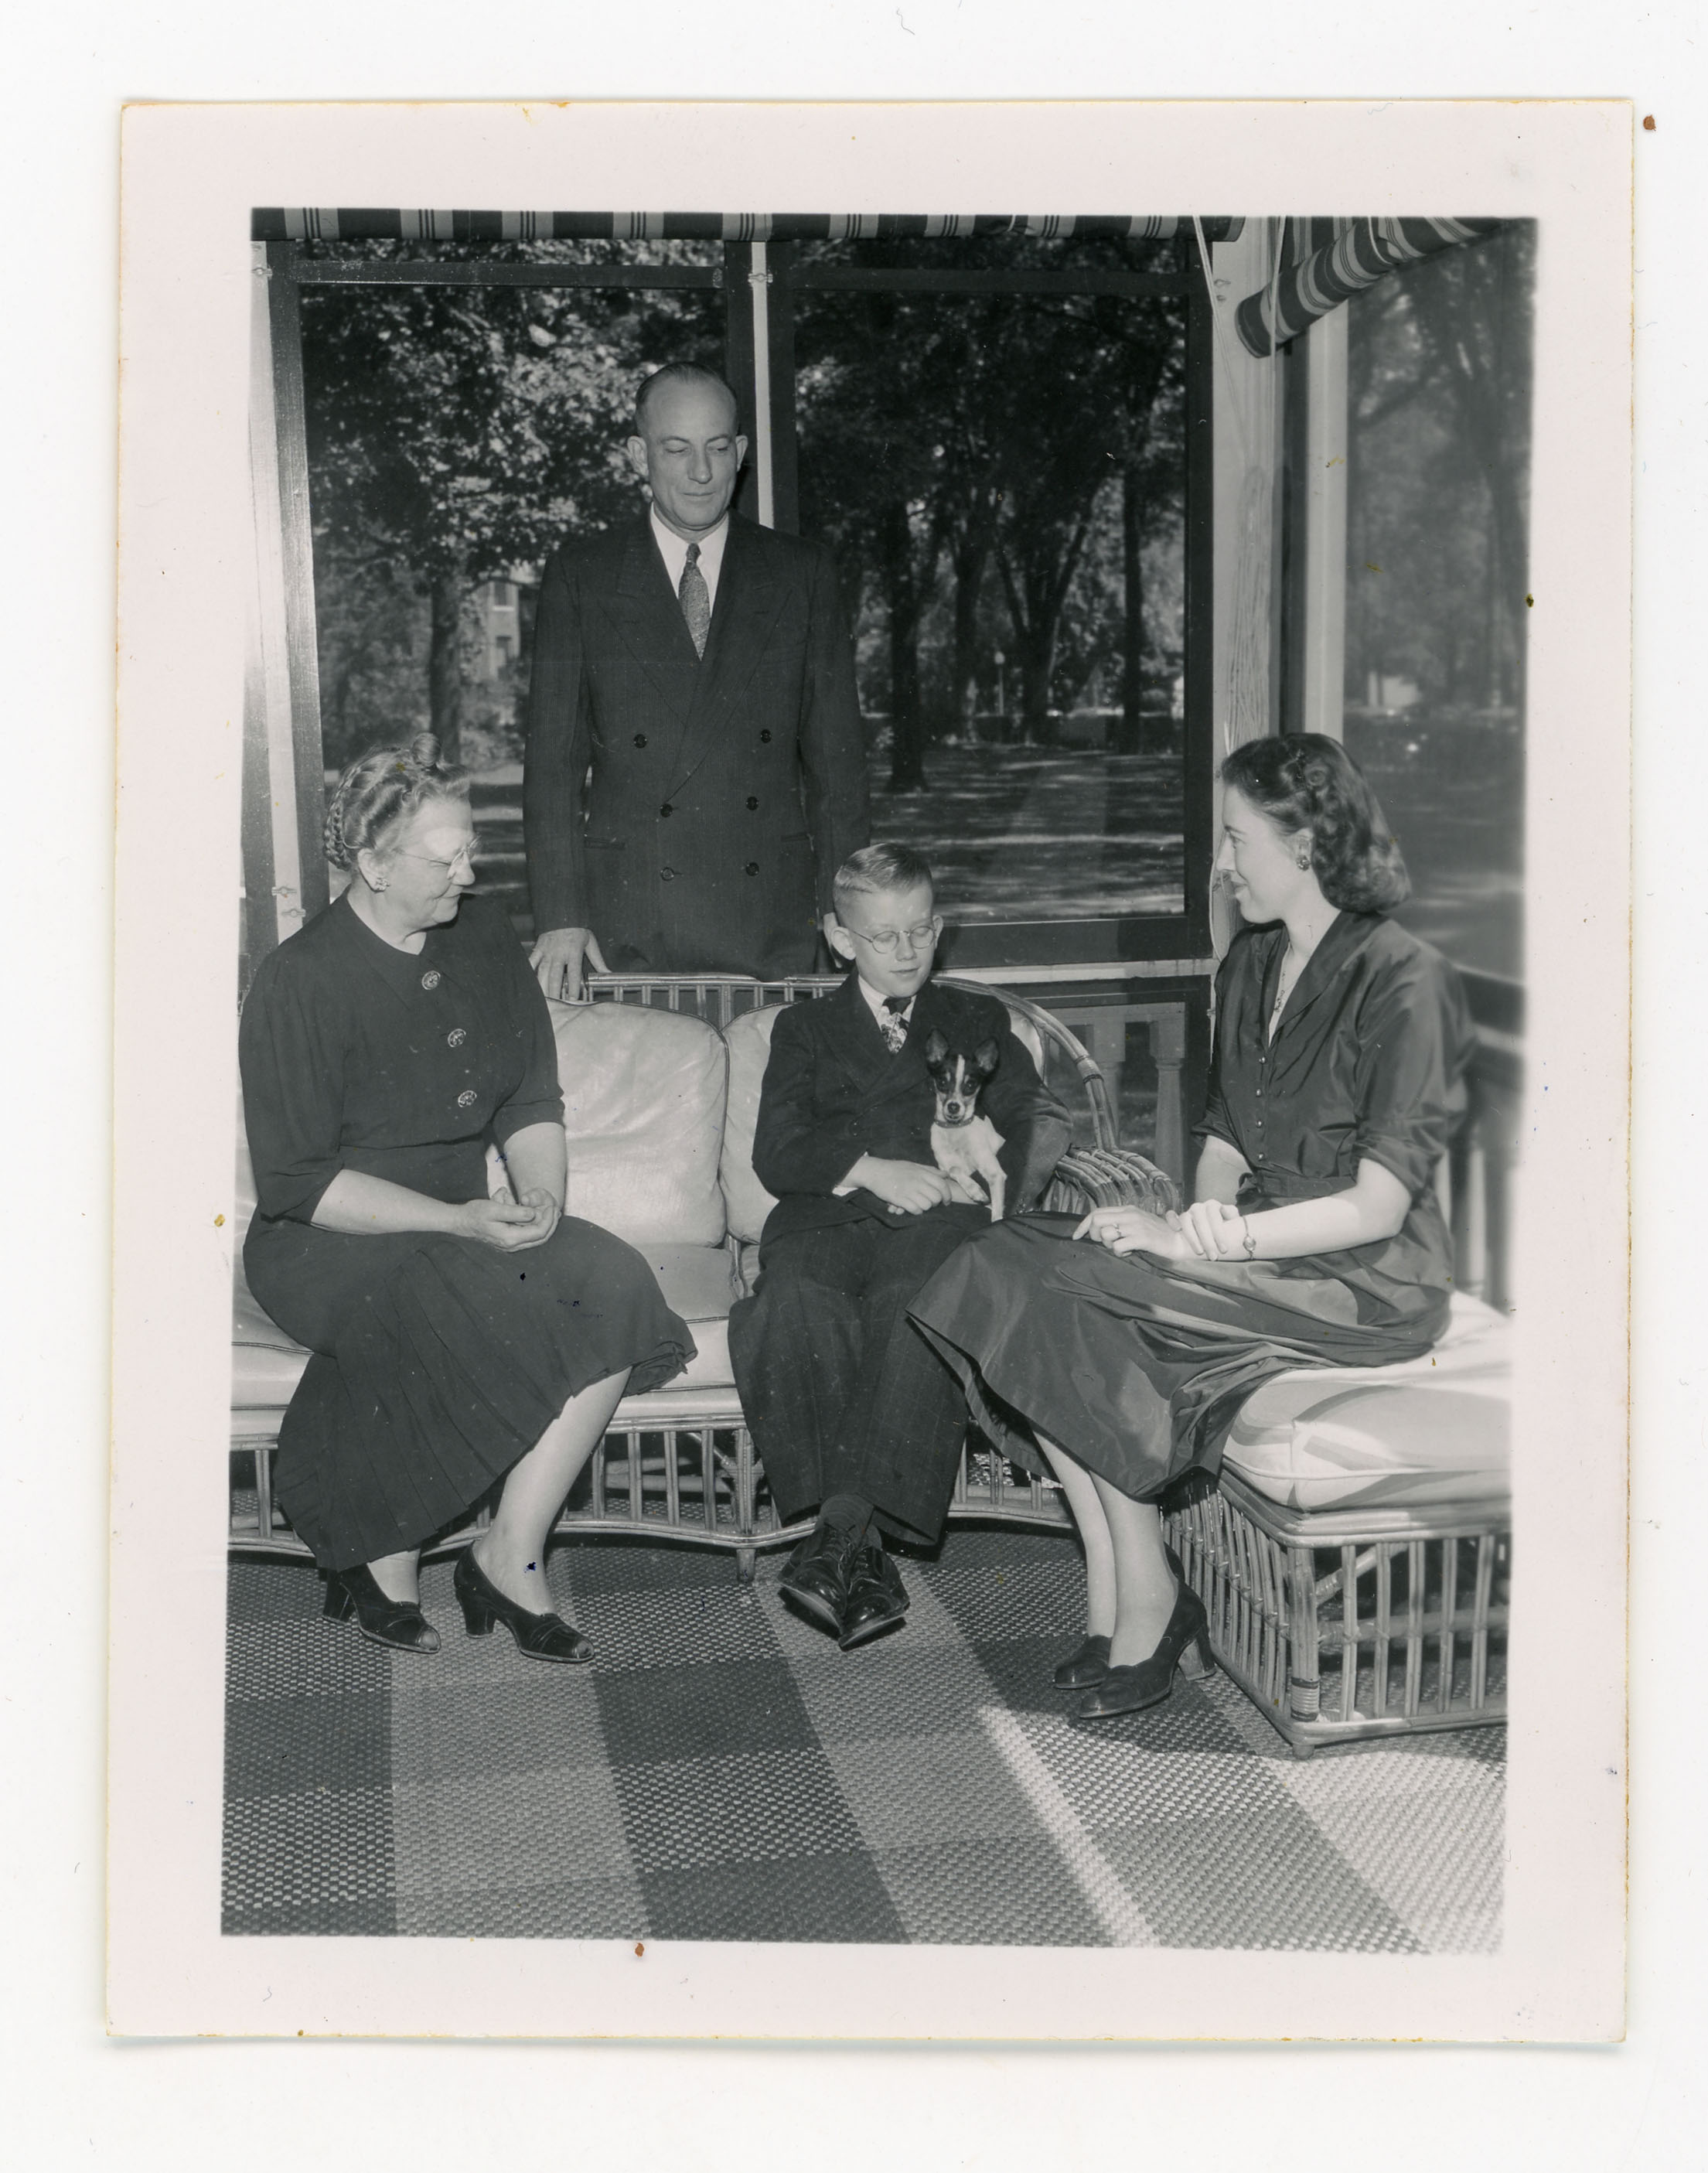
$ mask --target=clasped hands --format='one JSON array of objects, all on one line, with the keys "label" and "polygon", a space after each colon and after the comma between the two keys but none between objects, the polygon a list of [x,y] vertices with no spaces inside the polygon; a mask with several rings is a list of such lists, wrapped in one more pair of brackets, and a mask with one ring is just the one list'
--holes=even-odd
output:
[{"label": "clasped hands", "polygon": [[509,1187],[502,1187],[490,1197],[466,1201],[462,1211],[467,1222],[466,1234],[499,1250],[512,1252],[536,1247],[550,1239],[563,1212],[554,1195],[543,1186],[527,1189],[519,1199]]},{"label": "clasped hands", "polygon": [[939,1204],[989,1205],[952,1176],[934,1166],[902,1160],[866,1156],[849,1172],[849,1178],[885,1201],[892,1213],[923,1214]]},{"label": "clasped hands", "polygon": [[1140,1250],[1164,1259],[1179,1262],[1212,1262],[1247,1258],[1244,1243],[1248,1227],[1246,1218],[1231,1204],[1213,1199],[1196,1202],[1183,1212],[1158,1216],[1136,1206],[1099,1207],[1087,1214],[1072,1232],[1075,1239],[1091,1238],[1118,1255]]}]

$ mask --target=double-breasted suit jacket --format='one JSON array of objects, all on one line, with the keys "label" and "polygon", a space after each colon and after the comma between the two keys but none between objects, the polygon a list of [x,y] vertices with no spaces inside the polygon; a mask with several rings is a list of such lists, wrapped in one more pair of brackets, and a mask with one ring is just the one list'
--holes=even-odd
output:
[{"label": "double-breasted suit jacket", "polygon": [[771,978],[811,970],[819,912],[827,908],[835,868],[870,834],[864,741],[849,631],[828,549],[731,515],[704,657],[698,655],[653,536],[649,513],[558,549],[544,572],[535,634],[523,803],[535,929],[590,927],[614,970],[739,972]]},{"label": "double-breasted suit jacket", "polygon": [[979,1107],[1005,1140],[1000,1152],[1010,1213],[1034,1205],[1071,1140],[1069,1117],[1010,1029],[1006,1010],[997,998],[927,981],[914,999],[903,1049],[892,1054],[851,972],[845,985],[829,999],[788,1006],[776,1020],[757,1124],[753,1162],[762,1183],[779,1198],[763,1229],[766,1246],[785,1235],[875,1215],[891,1225],[908,1221],[863,1189],[838,1196],[835,1190],[863,1154],[932,1165],[930,1131],[936,1105],[924,1049],[933,1027],[941,1030],[953,1051],[969,1054],[987,1038],[999,1043],[999,1066],[982,1092]]}]

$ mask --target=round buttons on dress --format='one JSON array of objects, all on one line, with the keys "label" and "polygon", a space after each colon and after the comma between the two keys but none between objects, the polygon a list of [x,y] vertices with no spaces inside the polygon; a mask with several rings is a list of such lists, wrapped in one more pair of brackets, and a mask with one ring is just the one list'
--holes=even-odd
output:
[{"label": "round buttons on dress", "polygon": [[746,801],[746,806],[750,812],[757,811],[759,805],[757,796],[749,796]]},{"label": "round buttons on dress", "polygon": [[447,1045],[453,1049],[459,1048],[466,1038],[466,1030],[459,1027],[451,1030],[447,1036]]},{"label": "round buttons on dress", "polygon": [[457,1106],[466,1108],[472,1105],[477,1098],[477,1091],[471,1088],[465,1090],[457,1096]]},{"label": "round buttons on dress", "polygon": [[669,818],[674,812],[672,804],[667,801],[660,805],[660,814],[661,818]]},{"label": "round buttons on dress", "polygon": [[745,871],[749,877],[757,876],[760,871],[759,864],[754,861],[751,861],[746,864]]},{"label": "round buttons on dress", "polygon": [[773,735],[768,728],[760,731],[759,738],[762,744],[768,744],[771,742]]},{"label": "round buttons on dress", "polygon": [[648,743],[647,736],[643,733],[637,733],[633,738],[633,745],[638,749],[644,749]]},{"label": "round buttons on dress", "polygon": [[672,868],[665,867],[660,870],[660,881],[668,882],[675,879],[676,871]]},{"label": "round buttons on dress", "polygon": [[437,988],[439,984],[442,977],[439,970],[429,970],[422,976],[421,985],[423,989],[430,991]]}]

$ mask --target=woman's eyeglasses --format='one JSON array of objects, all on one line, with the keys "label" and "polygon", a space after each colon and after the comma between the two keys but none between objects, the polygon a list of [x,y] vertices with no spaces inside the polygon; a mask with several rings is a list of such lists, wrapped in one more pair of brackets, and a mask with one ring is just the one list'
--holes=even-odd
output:
[{"label": "woman's eyeglasses", "polygon": [[870,934],[845,925],[847,933],[867,943],[876,951],[887,955],[895,952],[902,936],[908,937],[911,948],[921,950],[935,943],[940,930],[940,920],[935,919],[930,922],[913,926],[902,930],[886,930]]},{"label": "woman's eyeglasses", "polygon": [[461,849],[450,859],[411,853],[399,849],[397,856],[409,858],[438,868],[449,876],[463,869],[471,876],[477,874],[482,851],[477,844],[472,843]]}]

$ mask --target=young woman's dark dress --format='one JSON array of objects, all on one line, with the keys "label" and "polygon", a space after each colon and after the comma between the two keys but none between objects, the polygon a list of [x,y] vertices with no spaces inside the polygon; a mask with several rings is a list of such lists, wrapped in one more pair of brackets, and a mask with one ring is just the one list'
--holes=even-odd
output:
[{"label": "young woman's dark dress", "polygon": [[546,1244],[512,1253],[445,1233],[350,1235],[312,1227],[315,1205],[342,1169],[382,1178],[440,1201],[461,1203],[488,1193],[485,1149],[535,1124],[563,1121],[554,1043],[546,1002],[506,918],[492,905],[466,898],[454,923],[429,930],[418,955],[389,946],[359,919],[345,898],[334,903],[262,962],[244,1006],[240,1044],[245,1118],[259,1203],[243,1252],[251,1291],[281,1327],[314,1353],[281,1426],[277,1486],[285,1510],[323,1566],[336,1571],[416,1547],[467,1512],[536,1442],[572,1394],[628,1367],[633,1392],[660,1386],[694,1355],[690,1330],[666,1306],[649,1268],[626,1243],[595,1225],[565,1217]]},{"label": "young woman's dark dress", "polygon": [[1064,1217],[1036,1217],[997,1226],[960,1249],[927,1285],[910,1312],[964,1379],[975,1414],[998,1438],[1010,1435],[1016,1416],[1134,1499],[1151,1500],[1193,1466],[1214,1469],[1238,1405],[1264,1378],[1306,1364],[1379,1366],[1422,1356],[1443,1332],[1452,1286],[1451,1249],[1431,1179],[1463,1108],[1473,1033],[1458,978],[1438,953],[1383,917],[1339,913],[1304,968],[1271,1043],[1265,1034],[1287,936],[1283,926],[1245,930],[1237,938],[1218,975],[1215,1045],[1209,1102],[1199,1131],[1227,1140],[1249,1165],[1239,1205],[1272,1208],[1350,1190],[1366,1157],[1391,1171],[1408,1188],[1412,1205],[1397,1236],[1348,1250],[1286,1260],[1206,1264],[1197,1269],[1067,1239],[1074,1224]]}]

